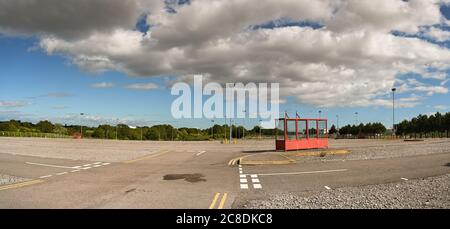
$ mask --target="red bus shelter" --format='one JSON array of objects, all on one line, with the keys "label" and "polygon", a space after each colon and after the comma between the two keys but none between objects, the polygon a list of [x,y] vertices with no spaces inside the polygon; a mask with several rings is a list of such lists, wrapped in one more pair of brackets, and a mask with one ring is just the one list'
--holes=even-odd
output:
[{"label": "red bus shelter", "polygon": [[297,116],[296,118],[289,118],[285,112],[284,118],[276,119],[276,150],[282,150],[287,151],[291,150],[314,149],[328,148],[328,134],[327,119],[313,118],[301,118]]}]

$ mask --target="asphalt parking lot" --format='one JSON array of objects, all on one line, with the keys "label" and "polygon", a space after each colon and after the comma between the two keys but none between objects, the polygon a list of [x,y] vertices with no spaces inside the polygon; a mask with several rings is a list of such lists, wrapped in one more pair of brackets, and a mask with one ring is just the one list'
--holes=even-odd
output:
[{"label": "asphalt parking lot", "polygon": [[309,193],[338,190],[342,188],[410,182],[419,179],[450,174],[450,141],[442,139],[416,143],[408,143],[401,141],[371,140],[360,140],[330,141],[331,147],[338,149],[347,148],[352,153],[344,155],[333,155],[322,157],[312,156],[308,157],[296,156],[294,163],[282,165],[271,164],[253,165],[229,165],[232,159],[271,151],[274,142],[270,141],[247,140],[234,145],[224,145],[219,142],[141,142],[61,139],[0,138],[0,172],[2,179],[0,186],[0,208],[245,208],[249,202],[267,201],[273,194],[286,193],[303,196]]}]

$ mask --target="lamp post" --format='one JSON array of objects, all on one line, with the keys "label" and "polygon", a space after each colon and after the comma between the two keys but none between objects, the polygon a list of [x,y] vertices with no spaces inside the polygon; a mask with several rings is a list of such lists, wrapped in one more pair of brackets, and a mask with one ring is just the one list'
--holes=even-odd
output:
[{"label": "lamp post", "polygon": [[80,129],[81,134],[81,138],[83,138],[83,133],[82,130],[83,132],[82,125],[82,117],[84,114],[85,113],[80,113],[80,127],[81,131]]},{"label": "lamp post", "polygon": [[261,124],[262,120],[260,118],[259,123],[259,128],[260,126],[259,131],[260,141],[262,138],[261,133],[262,125]]},{"label": "lamp post", "polygon": [[243,110],[244,114],[243,125],[243,134],[242,138],[244,141],[245,137],[245,124],[246,114],[246,110]]},{"label": "lamp post", "polygon": [[355,125],[358,125],[358,112],[355,112],[355,118],[356,122]]},{"label": "lamp post", "polygon": [[211,129],[211,133],[213,140],[214,138],[214,129],[213,131],[214,125],[214,120],[211,120],[212,124],[213,122]]},{"label": "lamp post", "polygon": [[393,120],[393,125],[392,128],[394,137],[396,135],[395,130],[395,94],[396,88],[392,88],[392,97],[393,103],[392,112],[393,118],[392,116]]},{"label": "lamp post", "polygon": [[320,110],[318,111],[319,115],[319,120],[321,117],[321,115],[322,111]]},{"label": "lamp post", "polygon": [[116,129],[115,138],[117,141],[118,137],[118,125],[119,119],[116,119]]},{"label": "lamp post", "polygon": [[230,130],[229,134],[230,136],[230,145],[232,141],[232,120],[230,117]]},{"label": "lamp post", "polygon": [[337,132],[339,135],[339,115],[336,115],[337,123],[336,122],[337,126]]}]

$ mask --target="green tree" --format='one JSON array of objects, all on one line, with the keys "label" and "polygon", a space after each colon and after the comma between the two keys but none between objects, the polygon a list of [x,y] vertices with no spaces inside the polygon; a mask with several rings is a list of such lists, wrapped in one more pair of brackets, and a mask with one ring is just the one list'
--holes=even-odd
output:
[{"label": "green tree", "polygon": [[54,129],[54,125],[50,122],[46,120],[42,121],[41,121],[36,124],[37,129],[41,132],[48,133],[52,133]]}]

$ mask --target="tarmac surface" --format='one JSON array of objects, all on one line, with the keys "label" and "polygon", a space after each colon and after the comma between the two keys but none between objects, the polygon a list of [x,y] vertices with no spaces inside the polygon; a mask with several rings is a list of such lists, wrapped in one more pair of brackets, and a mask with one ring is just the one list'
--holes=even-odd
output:
[{"label": "tarmac surface", "polygon": [[[224,145],[219,142],[142,142],[95,140],[16,138],[0,138],[0,174],[4,182],[0,184],[0,208],[241,208],[248,201],[270,198],[268,194],[282,192],[298,193],[381,184],[387,184],[443,175],[450,173],[450,140],[443,139],[420,142],[404,142],[400,140],[348,140],[330,141],[331,148],[348,149],[351,153],[342,155],[296,156],[291,153],[281,156],[282,152],[273,152],[273,140],[247,140],[234,144]],[[267,164],[248,165],[229,162],[245,156],[249,162],[252,157],[262,161],[267,160]],[[292,163],[281,164],[271,163],[275,160],[284,160],[286,155],[291,159]],[[390,156],[379,157],[377,149],[383,149],[383,153]],[[427,146],[441,147],[433,152],[429,151]],[[413,147],[415,152],[408,156],[406,152]],[[365,155],[362,160],[352,154]],[[373,159],[368,160],[368,155],[373,155]],[[375,148],[366,152],[362,149]],[[399,148],[406,151],[400,153]],[[15,179],[3,178],[9,176]]]}]

